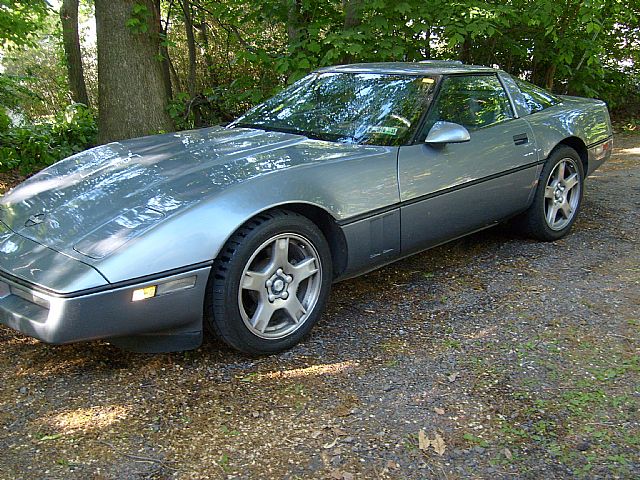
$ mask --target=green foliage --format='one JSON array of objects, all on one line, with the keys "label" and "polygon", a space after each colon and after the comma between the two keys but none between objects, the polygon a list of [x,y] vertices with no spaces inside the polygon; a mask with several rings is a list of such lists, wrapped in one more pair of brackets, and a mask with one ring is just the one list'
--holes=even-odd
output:
[{"label": "green foliage", "polygon": [[45,0],[0,0],[0,48],[8,49],[33,44],[36,34],[41,27],[44,20],[49,12],[49,6]]},{"label": "green foliage", "polygon": [[127,20],[126,25],[132,33],[139,34],[147,33],[149,30],[149,21],[152,14],[149,10],[147,6],[138,3],[134,3],[131,10],[131,17]]},{"label": "green foliage", "polygon": [[[630,129],[637,129],[640,106],[640,4],[639,0],[492,0],[432,0],[427,4],[422,0],[264,0],[260,2],[245,0],[194,0],[190,2],[196,50],[195,94],[188,89],[189,61],[184,13],[180,2],[161,1],[161,20],[167,31],[160,32],[162,48],[157,58],[171,68],[172,97],[168,110],[179,130],[229,121],[314,69],[334,64],[385,61],[418,61],[424,59],[460,59],[467,63],[495,65],[515,75],[559,93],[602,98]],[[0,82],[0,131],[9,129],[9,111],[36,125],[65,107],[70,100],[60,42],[58,15],[44,0],[0,0],[0,47],[2,51]],[[137,36],[150,33],[156,18],[150,3],[133,0],[127,26]],[[97,91],[96,52],[83,43],[85,75],[94,105]],[[91,15],[90,3],[83,2],[84,16]]]},{"label": "green foliage", "polygon": [[175,125],[177,130],[185,130],[193,127],[193,118],[192,114],[188,108],[188,104],[190,97],[188,93],[184,92],[180,92],[173,96],[175,97],[169,102],[168,111]]},{"label": "green foliage", "polygon": [[0,171],[17,169],[24,174],[29,174],[94,145],[97,131],[95,119],[93,113],[83,105],[77,104],[72,104],[64,111],[59,113],[51,122],[12,127],[0,132]]},{"label": "green foliage", "polygon": [[488,448],[490,445],[487,441],[470,433],[466,433],[463,435],[463,439],[467,441],[470,444],[479,446],[483,448]]},{"label": "green foliage", "polygon": [[23,84],[31,79],[30,78],[14,75],[0,74],[0,132],[6,131],[12,123],[9,112],[13,112],[15,114],[21,110],[21,106],[37,99],[37,96],[28,88]]},{"label": "green foliage", "polygon": [[[36,44],[22,46],[3,53],[1,63],[4,73],[0,73],[0,109],[10,110],[20,122],[37,123],[64,109],[71,102],[61,35],[60,18],[54,11],[41,22]],[[88,83],[91,91],[95,90],[95,66],[90,57],[92,50],[84,50],[88,54],[85,63]],[[1,85],[11,81],[11,89],[16,94],[4,95],[1,92],[8,90]],[[2,77],[8,78],[7,82],[3,82]]]},{"label": "green foliage", "polygon": [[[625,2],[621,0],[563,1],[499,0],[488,2],[477,0],[432,0],[426,9],[423,0],[363,0],[248,1],[202,0],[193,3],[196,18],[207,26],[210,37],[206,53],[212,60],[210,66],[198,60],[200,91],[214,106],[211,110],[233,116],[317,68],[333,64],[379,61],[418,61],[426,58],[441,59],[460,59],[467,63],[496,65],[513,74],[560,93],[603,98],[615,109],[629,104],[629,99],[639,99],[640,57],[640,5],[637,1]],[[188,68],[183,20],[176,8],[172,15],[170,56],[181,78],[185,79]],[[204,119],[204,124],[216,122],[219,116]],[[209,95],[207,91],[224,92],[224,95]],[[190,113],[184,109],[178,116],[189,117]]]}]

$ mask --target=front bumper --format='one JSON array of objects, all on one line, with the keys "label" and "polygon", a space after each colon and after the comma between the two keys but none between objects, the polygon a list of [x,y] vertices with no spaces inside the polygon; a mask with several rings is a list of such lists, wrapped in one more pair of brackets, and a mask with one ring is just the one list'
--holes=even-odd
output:
[{"label": "front bumper", "polygon": [[[123,286],[84,293],[80,292],[64,295],[50,293],[0,272],[0,323],[47,343],[59,344],[98,339],[107,339],[112,343],[131,350],[150,352],[182,350],[198,347],[202,339],[203,304],[210,266],[204,266],[192,270]],[[138,301],[132,301],[133,290],[195,277],[191,287],[174,291]]]}]

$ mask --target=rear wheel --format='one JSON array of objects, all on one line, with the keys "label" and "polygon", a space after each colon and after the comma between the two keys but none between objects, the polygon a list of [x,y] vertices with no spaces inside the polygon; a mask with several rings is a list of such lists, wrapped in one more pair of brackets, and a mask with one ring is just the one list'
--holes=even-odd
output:
[{"label": "rear wheel", "polygon": [[579,212],[582,200],[584,173],[582,162],[576,151],[566,146],[561,146],[553,151],[545,165],[536,191],[533,203],[522,219],[525,230],[534,237],[546,241],[552,241],[563,237],[568,234]]},{"label": "rear wheel", "polygon": [[326,240],[320,230],[306,217],[283,209],[258,216],[239,229],[227,243],[216,260],[210,281],[207,302],[208,319],[216,334],[232,347],[250,354],[268,354],[287,349],[299,342],[310,330],[319,318],[326,303],[332,279],[330,252]]}]

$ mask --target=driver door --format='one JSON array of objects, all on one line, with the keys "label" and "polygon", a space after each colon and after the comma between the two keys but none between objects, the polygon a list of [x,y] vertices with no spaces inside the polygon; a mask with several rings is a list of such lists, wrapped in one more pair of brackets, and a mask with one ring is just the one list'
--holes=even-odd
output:
[{"label": "driver door", "polygon": [[[479,75],[457,75],[444,78],[437,98],[431,108],[418,144],[400,147],[398,159],[398,174],[401,204],[401,249],[403,255],[417,252],[493,224],[526,208],[537,179],[539,167],[533,132],[525,120],[515,117],[506,92],[495,74]],[[432,145],[423,143],[427,133],[437,120],[461,124],[469,130],[470,138],[469,142]]]}]

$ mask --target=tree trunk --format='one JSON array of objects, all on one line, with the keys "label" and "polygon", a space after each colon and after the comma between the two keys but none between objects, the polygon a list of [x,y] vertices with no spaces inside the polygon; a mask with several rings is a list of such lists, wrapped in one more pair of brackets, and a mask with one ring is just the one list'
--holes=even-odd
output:
[{"label": "tree trunk", "polygon": [[165,88],[165,93],[168,100],[171,100],[173,97],[173,88],[171,80],[170,66],[169,61],[169,54],[168,49],[166,45],[160,45],[160,54],[162,58],[161,62],[163,75],[163,81]]},{"label": "tree trunk", "polygon": [[303,0],[286,0],[288,5],[287,25],[288,43],[290,48],[301,40],[302,36],[306,35],[306,31],[310,19],[308,13],[303,13],[302,8]]},{"label": "tree trunk", "polygon": [[181,92],[183,89],[181,81],[179,76],[178,75],[174,65],[170,58],[168,58],[168,62],[172,84],[176,86],[177,91]]},{"label": "tree trunk", "polygon": [[202,52],[205,61],[205,65],[207,70],[206,75],[207,82],[209,87],[213,88],[216,84],[215,66],[209,48],[209,44],[208,25],[205,19],[204,15],[201,16],[199,29]]},{"label": "tree trunk", "polygon": [[472,58],[471,51],[472,45],[471,36],[467,35],[464,39],[459,56],[459,59],[465,64],[472,64]]},{"label": "tree trunk", "polygon": [[187,81],[187,88],[190,96],[193,100],[196,94],[196,48],[192,15],[192,9],[190,0],[182,0],[181,4],[183,10],[185,22],[185,29],[187,41],[189,63],[189,67]]},{"label": "tree trunk", "polygon": [[90,106],[84,77],[82,61],[78,28],[78,10],[79,0],[63,0],[60,10],[60,15],[63,37],[63,44],[66,61],[69,86],[71,91],[73,101]]},{"label": "tree trunk", "polygon": [[553,89],[555,72],[556,72],[556,63],[552,63],[547,66],[547,67],[545,71],[544,81],[544,85],[546,89],[550,91]]},{"label": "tree trunk", "polygon": [[[158,20],[159,24],[158,27],[161,34],[160,54],[162,58],[162,64],[163,78],[167,99],[170,100],[173,98],[173,90],[171,81],[169,52],[166,44],[167,32],[171,7],[170,3],[165,26],[163,27],[161,19],[161,15],[158,15]],[[160,12],[160,0],[155,0],[155,7],[158,12]]]},{"label": "tree trunk", "polygon": [[[99,94],[98,141],[102,143],[172,130],[173,124],[167,112],[167,99],[161,61],[157,60],[160,49],[158,12],[154,0],[95,0],[95,8],[97,35]],[[145,19],[147,26],[146,31],[134,31],[125,24],[132,18],[133,8],[136,4],[146,7],[148,14]]]},{"label": "tree trunk", "polygon": [[[356,29],[362,23],[362,12],[363,0],[342,0],[342,2],[344,13],[344,19],[343,28],[345,32]],[[341,60],[342,64],[351,63],[354,61],[354,57],[349,54],[344,54]]]},{"label": "tree trunk", "polygon": [[361,24],[361,13],[363,4],[363,0],[343,0],[344,18],[344,29],[347,30],[355,28]]}]

